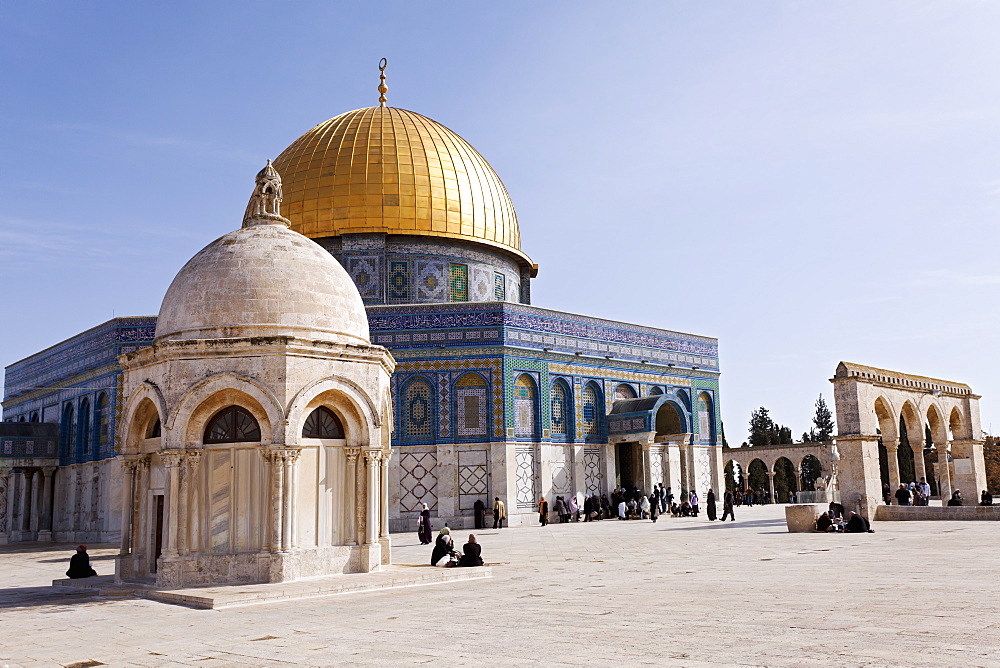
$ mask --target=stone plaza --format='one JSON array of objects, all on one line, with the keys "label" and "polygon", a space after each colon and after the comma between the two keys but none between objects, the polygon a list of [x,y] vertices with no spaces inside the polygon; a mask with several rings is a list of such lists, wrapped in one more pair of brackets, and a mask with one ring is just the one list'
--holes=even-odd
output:
[{"label": "stone plaza", "polygon": [[[0,548],[0,604],[6,631],[0,640],[0,666],[135,665],[153,666],[400,665],[445,662],[461,665],[679,665],[1000,666],[1000,627],[994,613],[996,523],[990,522],[877,522],[874,534],[787,534],[783,505],[736,509],[737,521],[723,524],[698,517],[625,522],[613,521],[483,531],[479,534],[493,578],[217,610],[197,610],[139,599],[104,599],[49,586],[51,579],[61,577],[72,550],[69,546],[11,545]],[[419,545],[414,534],[393,534],[394,563],[426,572],[429,547]],[[112,573],[117,546],[91,550],[98,573]]]}]

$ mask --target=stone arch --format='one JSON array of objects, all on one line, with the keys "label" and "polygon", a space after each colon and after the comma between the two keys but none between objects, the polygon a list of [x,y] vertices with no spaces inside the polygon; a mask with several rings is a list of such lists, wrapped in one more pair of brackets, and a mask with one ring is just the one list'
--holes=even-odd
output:
[{"label": "stone arch", "polygon": [[877,423],[880,430],[883,440],[888,440],[895,441],[898,436],[898,420],[896,416],[896,412],[891,403],[886,397],[880,395],[875,401],[873,405]]},{"label": "stone arch", "polygon": [[165,401],[158,387],[150,381],[144,381],[130,395],[125,403],[120,424],[125,426],[124,432],[119,435],[119,443],[126,454],[134,454],[139,452],[141,443],[145,438],[150,438],[154,424],[159,420],[162,426],[162,420],[167,413]]},{"label": "stone arch", "polygon": [[306,419],[318,407],[323,406],[332,411],[339,420],[344,429],[344,437],[348,446],[358,447],[365,446],[372,442],[378,442],[376,413],[372,399],[354,383],[339,377],[328,377],[317,380],[300,390],[289,403],[286,413],[289,443],[297,442],[301,435]]},{"label": "stone arch", "polygon": [[746,475],[740,463],[736,459],[731,459],[726,462],[724,467],[725,489],[732,491],[746,488]]},{"label": "stone arch", "polygon": [[908,482],[915,481],[917,477],[916,457],[923,455],[924,433],[924,419],[912,400],[907,400],[902,407],[899,418],[899,439],[897,449],[897,455],[899,478],[900,482]]},{"label": "stone arch", "polygon": [[764,461],[758,458],[755,458],[749,462],[747,469],[747,485],[752,489],[769,489],[768,474],[769,470]]},{"label": "stone arch", "polygon": [[961,439],[971,439],[972,435],[968,423],[964,418],[963,413],[958,406],[952,408],[948,422],[948,426],[952,434],[952,438],[956,440]]},{"label": "stone arch", "polygon": [[[186,392],[169,418],[163,435],[165,448],[176,448],[188,446],[200,447],[203,443],[204,430],[208,421],[216,412],[229,405],[237,405],[248,410],[258,422],[261,432],[261,444],[284,444],[284,412],[273,394],[253,380],[236,374],[224,373],[206,379],[194,386]],[[171,442],[179,438],[180,442]]]},{"label": "stone arch", "polygon": [[823,476],[823,469],[821,461],[814,454],[807,454],[802,459],[800,463],[801,479],[800,489],[804,491],[815,491],[815,481]]},{"label": "stone arch", "polygon": [[943,411],[936,403],[932,403],[928,406],[926,414],[927,420],[927,425],[930,429],[931,439],[934,444],[946,444],[948,441],[948,431],[949,425],[945,420]]},{"label": "stone arch", "polygon": [[649,391],[649,396],[656,396],[661,395],[664,393],[663,389],[659,386],[653,386]]},{"label": "stone arch", "polygon": [[79,463],[88,460],[92,454],[91,441],[91,405],[89,397],[83,397],[79,402],[76,434],[75,455],[75,461]]},{"label": "stone arch", "polygon": [[615,389],[615,400],[631,399],[638,398],[638,395],[635,389],[631,384],[625,383],[620,383]]},{"label": "stone arch", "polygon": [[772,470],[774,473],[774,489],[777,502],[782,503],[790,502],[790,495],[798,491],[798,476],[794,465],[788,457],[782,456],[776,458],[772,465]]},{"label": "stone arch", "polygon": [[658,407],[655,417],[655,422],[654,426],[657,436],[688,433],[684,411],[678,404],[670,400],[666,400]]}]

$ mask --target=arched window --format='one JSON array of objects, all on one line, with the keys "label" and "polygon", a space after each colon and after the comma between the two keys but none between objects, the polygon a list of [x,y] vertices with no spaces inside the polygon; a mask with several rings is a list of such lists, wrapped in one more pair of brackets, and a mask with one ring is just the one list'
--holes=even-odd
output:
[{"label": "arched window", "polygon": [[454,391],[455,401],[456,429],[456,438],[484,437],[488,435],[490,419],[490,404],[487,392],[487,384],[484,378],[477,373],[469,373],[464,375],[456,382]]},{"label": "arched window", "polygon": [[551,431],[554,436],[563,437],[568,437],[571,433],[570,425],[572,413],[571,408],[572,404],[570,400],[571,395],[567,384],[562,380],[558,380],[552,385],[551,394]]},{"label": "arched window", "polygon": [[595,384],[592,382],[587,384],[584,388],[582,396],[583,422],[583,432],[585,436],[596,436],[600,435],[600,422],[603,411],[600,392]]},{"label": "arched window", "polygon": [[430,384],[424,380],[418,379],[409,383],[405,390],[403,404],[403,416],[404,420],[403,431],[406,437],[424,437],[432,435],[432,406],[431,401],[432,393]]},{"label": "arched window", "polygon": [[26,422],[26,419],[24,415],[21,415],[18,420],[20,422]]},{"label": "arched window", "polygon": [[653,386],[649,391],[649,396],[656,396],[661,395],[663,394],[663,390],[662,388],[658,386]]},{"label": "arched window", "polygon": [[60,428],[61,444],[60,442],[61,455],[61,459],[64,464],[71,463],[73,450],[75,446],[75,434],[74,409],[72,403],[67,403],[64,408]]},{"label": "arched window", "polygon": [[624,400],[637,398],[637,395],[633,387],[627,384],[620,384],[615,391],[615,400]]},{"label": "arched window", "polygon": [[515,426],[515,436],[519,438],[535,438],[537,434],[537,386],[531,375],[523,374],[516,379],[514,390]]},{"label": "arched window", "polygon": [[150,426],[146,438],[157,438],[161,437],[161,422],[158,416]]},{"label": "arched window", "polygon": [[714,440],[714,417],[712,407],[712,400],[710,396],[707,392],[702,392],[699,396],[698,406],[699,428],[699,435],[702,440]]},{"label": "arched window", "polygon": [[344,439],[344,430],[341,422],[335,413],[325,406],[320,406],[311,412],[304,423],[302,436],[308,438],[335,439]]},{"label": "arched window", "polygon": [[102,457],[110,454],[109,445],[110,420],[107,395],[104,393],[100,393],[95,404],[94,417],[94,436],[93,449],[94,459],[98,459]]},{"label": "arched window", "polygon": [[91,437],[90,430],[91,425],[90,403],[89,399],[85,398],[79,403],[78,419],[78,423],[76,431],[76,462],[83,462],[88,460],[88,451],[89,441]]},{"label": "arched window", "polygon": [[38,412],[33,412],[30,418],[30,422],[37,423],[40,421]]},{"label": "arched window", "polygon": [[258,442],[262,438],[258,422],[250,412],[242,407],[234,405],[225,408],[216,413],[208,422],[204,435],[204,442],[208,444],[246,442]]}]

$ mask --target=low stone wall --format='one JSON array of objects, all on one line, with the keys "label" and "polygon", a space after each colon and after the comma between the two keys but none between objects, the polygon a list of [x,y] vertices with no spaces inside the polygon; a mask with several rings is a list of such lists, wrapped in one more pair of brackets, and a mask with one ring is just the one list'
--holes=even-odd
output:
[{"label": "low stone wall", "polygon": [[989,506],[887,506],[881,505],[876,508],[875,519],[879,521],[952,521],[975,520],[983,521],[1000,520],[1000,505]]},{"label": "low stone wall", "polygon": [[816,520],[821,514],[827,510],[827,506],[822,504],[795,504],[785,506],[786,525],[789,532],[809,532],[815,530]]}]

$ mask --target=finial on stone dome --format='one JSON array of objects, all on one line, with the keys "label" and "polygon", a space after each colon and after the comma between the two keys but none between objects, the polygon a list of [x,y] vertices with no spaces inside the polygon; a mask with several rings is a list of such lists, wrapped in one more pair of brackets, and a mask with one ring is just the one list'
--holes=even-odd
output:
[{"label": "finial on stone dome", "polygon": [[280,215],[280,204],[282,200],[282,185],[280,176],[268,158],[266,166],[256,175],[256,185],[247,207],[242,226],[244,228],[260,224],[283,224],[289,227],[290,221]]},{"label": "finial on stone dome", "polygon": [[387,59],[383,57],[380,61],[379,65],[380,75],[380,83],[378,89],[380,93],[379,99],[380,107],[385,107],[386,101],[387,101],[386,94],[388,88],[385,82],[386,78],[384,72],[387,66]]}]

